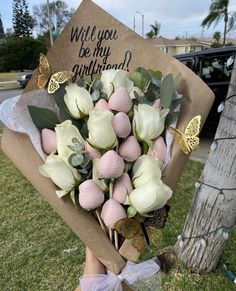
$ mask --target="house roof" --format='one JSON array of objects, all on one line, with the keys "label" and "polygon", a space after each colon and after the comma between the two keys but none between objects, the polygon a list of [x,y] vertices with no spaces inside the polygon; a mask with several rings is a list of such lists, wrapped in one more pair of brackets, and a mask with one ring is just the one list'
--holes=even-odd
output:
[{"label": "house roof", "polygon": [[[153,45],[156,46],[160,47],[163,46],[186,46],[193,46],[191,45],[198,46],[203,46],[201,45],[211,46],[212,44],[215,40],[212,38],[199,38],[195,40],[197,41],[186,39],[182,39],[178,40],[168,39],[160,36],[160,37],[149,39],[145,39],[148,41]],[[230,42],[231,43],[235,45],[236,45],[236,39],[227,38],[226,41],[226,43]]]},{"label": "house roof", "polygon": [[175,46],[187,46],[198,45],[200,46],[203,45],[197,42],[192,40],[184,39],[177,40],[169,39],[162,37],[156,37],[158,38],[147,39],[152,45],[157,46]]}]

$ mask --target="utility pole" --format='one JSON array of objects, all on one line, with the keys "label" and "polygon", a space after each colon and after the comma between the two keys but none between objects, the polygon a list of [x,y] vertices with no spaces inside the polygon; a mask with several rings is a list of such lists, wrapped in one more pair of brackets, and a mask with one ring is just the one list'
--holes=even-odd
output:
[{"label": "utility pole", "polygon": [[133,29],[135,33],[136,24],[135,21],[135,17],[134,15],[133,22]]},{"label": "utility pole", "polygon": [[140,14],[142,17],[142,37],[144,37],[144,14],[140,13],[142,12],[136,11],[136,13]]},{"label": "utility pole", "polygon": [[51,20],[50,13],[49,0],[47,0],[47,7],[48,19],[49,29],[50,41],[51,47],[53,44],[53,40],[52,31]]}]

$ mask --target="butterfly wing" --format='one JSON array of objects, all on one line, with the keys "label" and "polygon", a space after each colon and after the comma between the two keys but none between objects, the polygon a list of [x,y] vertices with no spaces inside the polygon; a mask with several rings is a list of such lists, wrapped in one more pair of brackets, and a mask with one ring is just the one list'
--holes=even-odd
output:
[{"label": "butterfly wing", "polygon": [[192,120],[191,119],[187,126],[184,133],[186,137],[191,136],[189,137],[194,137],[198,135],[200,131],[201,120],[201,116],[199,115],[195,116]]},{"label": "butterfly wing", "polygon": [[143,252],[145,248],[146,244],[146,243],[145,239],[143,235],[139,233],[138,233],[133,237],[132,242],[132,246],[138,250],[139,252]]},{"label": "butterfly wing", "polygon": [[45,87],[50,77],[51,73],[51,68],[48,61],[46,57],[43,53],[40,53],[39,66],[39,72],[40,74],[38,76],[38,87],[41,89]]},{"label": "butterfly wing", "polygon": [[177,129],[170,127],[168,127],[168,129],[176,142],[178,142],[178,143],[180,146],[182,150],[185,154],[188,154],[190,151],[188,144],[187,144],[185,139],[184,134]]},{"label": "butterfly wing", "polygon": [[191,150],[194,150],[198,147],[200,139],[196,136],[199,134],[200,130],[201,121],[201,117],[202,116],[198,115],[191,120],[190,121],[187,126],[184,133],[186,142],[188,146]]},{"label": "butterfly wing", "polygon": [[137,219],[133,218],[125,218],[116,222],[114,227],[117,231],[119,233],[124,237],[128,239],[130,239],[134,237],[140,230],[141,226],[140,222]]},{"label": "butterfly wing", "polygon": [[59,88],[59,84],[62,84],[68,80],[73,76],[73,73],[70,71],[62,71],[55,73],[51,76],[48,86],[48,93],[52,94],[53,93]]}]

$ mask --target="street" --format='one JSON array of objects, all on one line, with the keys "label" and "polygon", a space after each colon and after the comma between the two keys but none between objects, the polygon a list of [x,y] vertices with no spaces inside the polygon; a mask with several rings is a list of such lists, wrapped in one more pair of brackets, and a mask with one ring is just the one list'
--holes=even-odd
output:
[{"label": "street", "polygon": [[5,100],[12,97],[19,95],[22,93],[23,89],[19,88],[17,89],[1,90],[0,91],[0,104]]}]

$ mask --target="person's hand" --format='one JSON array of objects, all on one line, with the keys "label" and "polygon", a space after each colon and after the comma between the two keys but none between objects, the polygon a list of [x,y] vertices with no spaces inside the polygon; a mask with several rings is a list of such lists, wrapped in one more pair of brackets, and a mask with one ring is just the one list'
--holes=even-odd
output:
[{"label": "person's hand", "polygon": [[[101,274],[105,274],[105,268],[103,264],[95,257],[90,249],[86,247],[86,255],[84,271],[84,275],[90,275]],[[81,291],[81,289],[79,285],[75,290],[76,291]]]}]

